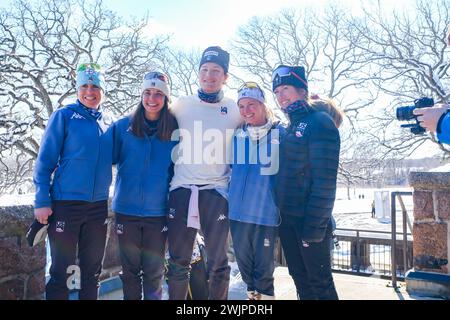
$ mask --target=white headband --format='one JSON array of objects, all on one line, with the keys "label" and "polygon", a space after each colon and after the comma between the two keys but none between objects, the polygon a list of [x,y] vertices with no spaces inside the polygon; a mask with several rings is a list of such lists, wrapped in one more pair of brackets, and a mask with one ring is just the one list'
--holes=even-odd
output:
[{"label": "white headband", "polygon": [[256,100],[262,103],[266,103],[265,98],[263,92],[258,88],[242,88],[238,93],[238,98],[237,102],[239,102],[240,99],[245,98],[251,98]]}]

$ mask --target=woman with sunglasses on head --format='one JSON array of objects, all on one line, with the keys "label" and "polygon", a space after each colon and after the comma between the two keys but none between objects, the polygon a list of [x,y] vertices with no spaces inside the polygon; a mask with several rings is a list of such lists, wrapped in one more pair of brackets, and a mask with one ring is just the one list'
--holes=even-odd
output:
[{"label": "woman with sunglasses on head", "polygon": [[281,125],[275,119],[272,112],[266,104],[264,93],[260,87],[254,82],[246,82],[238,91],[238,105],[241,115],[245,120],[245,124],[237,130],[233,139],[233,156],[229,200],[229,211],[230,227],[236,259],[243,280],[247,286],[247,295],[249,300],[275,300],[273,275],[274,269],[274,248],[280,217],[278,209],[275,204],[274,189],[274,178],[278,170],[278,162]]},{"label": "woman with sunglasses on head", "polygon": [[112,205],[112,209],[116,214],[116,232],[118,236],[122,271],[120,275],[123,284],[124,300],[141,300],[143,295],[144,300],[160,300],[162,295],[162,278],[164,274],[164,265],[167,235],[167,202],[169,183],[172,176],[173,168],[171,153],[176,142],[171,140],[172,133],[177,127],[176,120],[169,110],[170,90],[167,76],[159,72],[149,72],[144,77],[142,85],[141,101],[132,114],[121,119],[114,123],[113,128],[114,142],[113,161],[117,166],[117,174]]},{"label": "woman with sunglasses on head", "polygon": [[298,298],[302,300],[333,300],[338,298],[333,279],[331,269],[330,249],[332,233],[332,210],[334,205],[340,146],[340,139],[338,130],[332,118],[326,112],[319,112],[311,107],[308,97],[308,85],[303,67],[280,65],[273,73],[273,91],[282,110],[289,118],[289,124],[280,146],[280,168],[277,178],[276,186],[277,204],[281,212],[282,222],[279,228],[280,238],[290,274],[295,282]]},{"label": "woman with sunglasses on head", "polygon": [[[48,231],[51,253],[50,279],[46,286],[46,300],[67,300],[69,291],[69,276],[75,277],[75,281],[80,280],[79,299],[93,300],[98,298],[98,281],[102,266],[107,230],[106,220],[108,213],[107,202],[111,180],[112,148],[111,119],[104,114],[100,106],[105,94],[105,83],[103,71],[99,65],[92,63],[79,65],[76,79],[77,101],[55,111],[49,119],[41,144],[34,172],[34,181],[36,189],[35,208],[35,217],[40,223],[49,224]],[[73,267],[79,258],[79,272]]]},{"label": "woman with sunglasses on head", "polygon": [[230,271],[227,258],[229,226],[227,197],[230,167],[226,157],[227,151],[231,146],[232,134],[242,121],[235,102],[224,96],[222,89],[228,77],[229,53],[218,47],[209,47],[203,52],[199,69],[199,89],[198,94],[179,98],[171,107],[180,127],[180,141],[177,158],[174,168],[174,176],[171,182],[169,198],[168,234],[169,250],[168,279],[169,299],[183,300],[187,297],[191,257],[197,230],[203,231],[207,261],[209,300],[227,300]]}]

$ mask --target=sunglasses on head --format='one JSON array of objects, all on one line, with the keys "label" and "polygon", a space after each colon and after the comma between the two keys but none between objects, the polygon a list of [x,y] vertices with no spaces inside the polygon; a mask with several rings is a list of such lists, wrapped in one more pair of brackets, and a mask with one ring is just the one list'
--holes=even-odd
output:
[{"label": "sunglasses on head", "polygon": [[80,64],[77,70],[77,72],[84,71],[87,69],[91,69],[99,71],[102,70],[101,66],[99,64],[95,63],[82,63],[84,64]]},{"label": "sunglasses on head", "polygon": [[154,71],[156,72],[150,72],[146,74],[145,73],[144,80],[158,79],[166,83],[168,83],[168,79],[167,75],[164,74],[160,72]]},{"label": "sunglasses on head", "polygon": [[260,86],[255,82],[250,81],[249,82],[245,82],[239,87],[238,92],[238,93],[245,89],[258,89],[261,93],[264,98],[264,93]]},{"label": "sunglasses on head", "polygon": [[255,82],[245,82],[239,87],[238,91],[242,91],[241,90],[246,88],[248,89],[251,89],[256,88],[261,90],[261,89],[257,83]]},{"label": "sunglasses on head", "polygon": [[272,72],[272,82],[279,81],[284,77],[293,76],[300,80],[300,81],[306,85],[307,85],[304,79],[303,79],[297,74],[293,71],[292,72],[292,68],[287,66],[280,66]]}]

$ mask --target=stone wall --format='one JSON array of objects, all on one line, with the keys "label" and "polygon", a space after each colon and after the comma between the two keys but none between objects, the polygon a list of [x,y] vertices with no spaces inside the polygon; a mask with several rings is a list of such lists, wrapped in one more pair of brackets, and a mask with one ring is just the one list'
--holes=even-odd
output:
[{"label": "stone wall", "polygon": [[413,233],[414,243],[413,247],[414,259],[414,269],[419,270],[428,271],[445,274],[450,274],[450,269],[448,265],[439,265],[439,261],[448,260],[450,255],[450,173],[418,172],[414,172],[410,174],[410,184],[414,189],[413,197],[414,205],[414,220]]},{"label": "stone wall", "polygon": [[33,219],[33,208],[30,204],[29,206],[13,206],[0,208],[0,299],[5,300],[30,299],[42,299],[45,285],[45,276],[46,254],[45,245],[42,243],[34,248],[30,248],[26,242],[25,235],[27,229]]},{"label": "stone wall", "polygon": [[413,199],[414,204],[413,247],[413,264],[414,268],[408,272],[405,279],[407,292],[412,295],[450,299],[450,269],[448,265],[448,260],[450,256],[450,173],[426,172],[412,172],[409,177],[410,185],[414,188]]},{"label": "stone wall", "polygon": [[[43,299],[45,290],[45,281],[46,249],[44,243],[32,248],[29,247],[26,241],[25,236],[28,227],[33,220],[33,205],[16,206],[0,207],[0,300],[37,299]],[[105,251],[104,268],[100,278],[103,280],[117,275],[120,270],[120,262],[118,252],[118,246],[117,237],[113,227],[112,214],[110,211],[110,216],[108,220],[108,237]]]}]

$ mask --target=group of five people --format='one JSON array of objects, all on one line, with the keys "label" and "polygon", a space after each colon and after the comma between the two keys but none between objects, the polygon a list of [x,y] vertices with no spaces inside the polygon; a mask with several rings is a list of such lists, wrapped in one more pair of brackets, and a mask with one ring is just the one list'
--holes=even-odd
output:
[{"label": "group of five people", "polygon": [[35,215],[39,223],[49,224],[48,233],[51,251],[50,279],[46,286],[46,299],[68,299],[67,268],[78,261],[81,272],[80,299],[96,299],[106,239],[109,187],[112,180],[112,164],[116,165],[117,172],[112,203],[122,266],[121,277],[125,299],[161,299],[166,249],[169,253],[167,272],[169,299],[185,300],[188,292],[191,257],[197,233],[202,232],[206,249],[209,299],[224,300],[228,298],[230,267],[228,263],[228,235],[230,230],[238,267],[247,286],[248,299],[275,299],[273,272],[275,240],[279,235],[290,273],[295,283],[299,299],[338,299],[331,272],[330,251],[332,228],[332,211],[335,197],[340,145],[338,127],[342,121],[342,114],[331,101],[309,96],[307,80],[304,67],[281,65],[274,70],[272,79],[273,91],[282,111],[288,116],[289,124],[285,127],[275,117],[260,86],[253,82],[246,82],[238,89],[238,102],[224,96],[223,88],[229,76],[229,53],[219,47],[208,47],[202,54],[199,69],[199,89],[197,94],[180,97],[172,104],[168,75],[155,71],[147,73],[143,78],[140,102],[132,113],[114,122],[102,111],[101,104],[105,94],[105,76],[99,65],[93,63],[83,64],[77,70],[77,101],[57,110],[51,115],[43,137],[34,173],[36,190]]}]

